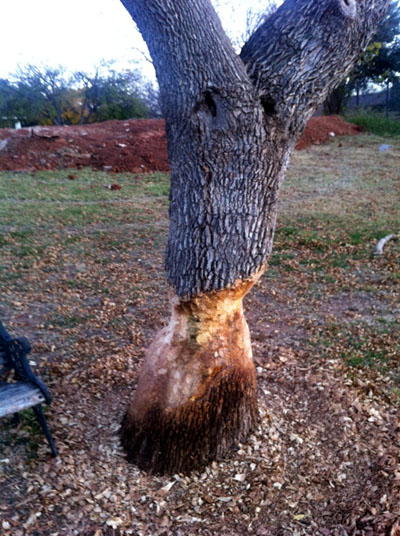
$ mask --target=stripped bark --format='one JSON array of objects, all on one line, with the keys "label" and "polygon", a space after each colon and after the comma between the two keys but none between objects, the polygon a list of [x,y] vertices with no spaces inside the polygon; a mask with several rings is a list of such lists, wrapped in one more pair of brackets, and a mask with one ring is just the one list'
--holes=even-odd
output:
[{"label": "stripped bark", "polygon": [[174,296],[171,301],[172,313],[169,325],[160,331],[148,350],[135,397],[124,419],[122,430],[122,442],[128,454],[128,459],[150,472],[187,472],[225,454],[233,444],[244,439],[257,422],[255,373],[248,327],[243,313],[242,300],[257,278],[239,282],[235,288],[208,294],[184,302]]},{"label": "stripped bark", "polygon": [[[263,271],[272,248],[278,195],[294,146],[307,120],[355,63],[384,13],[389,0],[288,0],[256,31],[243,48],[240,57],[236,55],[209,0],[121,0],[137,24],[148,45],[156,69],[163,112],[166,119],[168,150],[171,169],[170,225],[166,259],[167,278],[175,294],[172,317],[168,334],[163,331],[148,351],[135,398],[124,420],[122,438],[130,458],[149,470],[189,469],[226,452],[234,441],[245,436],[254,424],[255,391],[253,383],[254,365],[239,341],[247,338],[242,312],[234,321],[230,313],[233,300],[241,312],[236,292],[253,284]],[[190,439],[184,440],[191,462],[182,462],[183,451],[177,441],[188,422],[194,423],[187,436],[193,439],[196,428],[209,437],[189,450]],[[208,318],[214,318],[217,336],[212,344],[200,334],[207,332],[210,320],[204,321],[204,307],[209,307]],[[218,396],[222,407],[227,408],[224,395],[228,376],[236,394],[229,402],[229,414],[218,410]],[[211,447],[213,434],[228,418],[233,423],[214,437],[217,447]],[[221,348],[224,356],[215,369],[210,360],[213,352],[220,354]],[[153,426],[164,431],[162,444],[154,439]],[[170,397],[170,392],[181,392],[178,401]],[[244,377],[249,384],[249,390],[244,389]],[[238,328],[239,335],[230,333]]]}]

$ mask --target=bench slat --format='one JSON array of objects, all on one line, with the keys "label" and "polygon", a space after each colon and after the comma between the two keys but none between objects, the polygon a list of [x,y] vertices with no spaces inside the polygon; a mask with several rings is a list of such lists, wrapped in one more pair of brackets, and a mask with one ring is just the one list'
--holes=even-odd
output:
[{"label": "bench slat", "polygon": [[15,413],[34,406],[44,403],[45,399],[40,389],[32,384],[25,382],[20,382],[16,383],[0,383],[0,417]]}]

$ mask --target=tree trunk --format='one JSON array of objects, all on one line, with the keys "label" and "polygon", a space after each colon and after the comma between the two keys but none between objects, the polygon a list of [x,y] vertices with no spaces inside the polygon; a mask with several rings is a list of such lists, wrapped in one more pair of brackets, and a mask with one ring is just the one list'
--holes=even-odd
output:
[{"label": "tree trunk", "polygon": [[166,260],[167,277],[171,285],[171,319],[168,326],[157,335],[147,353],[135,397],[124,419],[121,438],[129,459],[147,471],[160,473],[187,472],[228,453],[234,444],[244,440],[257,423],[256,380],[248,327],[243,312],[242,299],[263,273],[272,246],[276,217],[276,196],[266,199],[265,190],[276,192],[285,172],[289,154],[293,148],[293,143],[280,143],[279,150],[272,146],[266,127],[263,108],[250,86],[244,93],[240,86],[229,91],[208,89],[193,108],[184,133],[175,126],[169,129],[171,173],[170,226]]},{"label": "tree trunk", "polygon": [[123,420],[121,438],[129,459],[150,472],[186,472],[227,454],[234,444],[245,439],[257,422],[255,373],[248,328],[243,313],[242,300],[263,272],[272,248],[278,193],[295,143],[310,116],[354,64],[383,13],[388,0],[377,0],[372,8],[366,0],[287,0],[251,37],[238,58],[208,0],[121,0],[139,26],[152,54],[160,87],[160,97],[167,128],[168,151],[171,169],[170,225],[166,259],[167,279],[172,288],[170,324],[157,335],[147,353],[134,399]]}]

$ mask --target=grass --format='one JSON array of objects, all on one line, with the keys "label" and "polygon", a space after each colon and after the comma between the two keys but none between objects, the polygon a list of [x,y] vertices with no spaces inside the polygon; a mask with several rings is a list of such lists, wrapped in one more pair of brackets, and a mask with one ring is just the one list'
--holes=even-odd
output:
[{"label": "grass", "polygon": [[[113,176],[101,171],[95,172],[87,167],[81,170],[72,169],[47,171],[39,171],[32,173],[26,173],[2,172],[2,181],[0,181],[0,201],[5,202],[24,202],[31,205],[37,202],[65,203],[70,204],[75,201],[80,203],[97,202],[113,203],[114,201],[125,202],[137,197],[143,197],[148,195],[167,196],[169,189],[169,180],[166,174],[156,172],[146,176],[124,173]],[[121,190],[109,190],[110,183],[116,183],[121,186]],[[69,180],[72,175],[75,180]]]},{"label": "grass", "polygon": [[345,117],[348,121],[363,127],[366,131],[376,135],[385,137],[400,136],[400,120],[396,119],[388,118],[383,113],[360,111],[355,113],[350,113]]},{"label": "grass", "polygon": [[[182,513],[182,493],[197,498],[205,490],[213,498],[206,510],[185,512],[194,515],[242,511],[257,523],[270,522],[269,507],[281,492],[294,507],[288,515],[304,516],[307,495],[322,504],[321,527],[329,527],[325,513],[327,501],[332,505],[332,527],[337,526],[337,504],[344,505],[343,519],[355,519],[353,512],[369,513],[369,505],[378,505],[380,514],[396,502],[391,452],[396,452],[394,428],[400,401],[400,317],[399,294],[400,272],[400,241],[389,241],[382,256],[373,256],[373,247],[382,235],[400,232],[400,139],[384,139],[393,149],[382,154],[378,150],[383,138],[368,134],[334,140],[296,153],[282,189],[274,248],[266,274],[247,297],[245,305],[256,360],[261,408],[266,409],[261,436],[258,432],[235,470],[229,460],[188,486],[182,478],[164,498],[166,512]],[[125,518],[134,532],[140,532],[139,518],[128,509],[139,502],[138,516],[146,506],[148,519],[163,520],[164,510],[154,511],[168,477],[146,477],[126,465],[117,445],[117,429],[132,393],[146,349],[169,315],[168,292],[162,263],[168,226],[168,175],[108,175],[90,170],[79,170],[74,181],[68,180],[68,171],[48,171],[31,175],[0,173],[0,317],[14,335],[26,335],[32,342],[35,367],[53,393],[54,404],[49,408],[48,421],[61,455],[56,463],[48,459],[49,449],[30,411],[19,431],[11,431],[7,421],[1,426],[3,463],[3,503],[10,508],[2,512],[14,531],[26,525],[29,533],[45,534],[66,531],[111,530],[106,521]],[[388,465],[376,464],[368,474],[360,474],[375,452],[388,451]],[[259,519],[252,510],[260,501],[260,481],[269,493]],[[337,464],[338,450],[352,453],[347,470]],[[217,504],[223,486],[230,488],[232,502]],[[369,409],[374,407],[383,418],[377,423],[369,422]],[[248,451],[257,462],[256,470],[248,472]],[[103,184],[116,181],[123,187],[113,192]],[[366,496],[363,483],[367,481],[378,485]],[[297,445],[290,436],[293,431],[305,440]],[[246,481],[238,482],[233,474],[247,472]],[[271,483],[285,478],[282,492]],[[300,467],[298,462],[310,455],[311,463]],[[344,482],[335,479],[345,471],[349,478]],[[34,525],[29,525],[30,517],[41,512]],[[97,496],[110,491],[109,502]],[[314,473],[308,473],[312,464],[318,467]],[[386,493],[387,503],[378,501]],[[139,499],[146,493],[146,505]]]},{"label": "grass", "polygon": [[[96,341],[89,358],[116,351],[111,345],[126,338],[126,326],[130,325],[129,337],[147,344],[159,322],[160,310],[167,316],[167,299],[163,261],[168,221],[169,176],[157,173],[147,175],[123,174],[112,176],[102,172],[83,169],[38,172],[33,174],[0,173],[0,281],[4,289],[0,299],[0,309],[4,318],[21,318],[40,341],[60,341],[59,355],[67,360],[81,356],[87,339]],[[379,321],[384,315],[368,308],[356,318],[344,315],[345,307],[331,313],[336,319],[328,319],[319,312],[327,303],[362,300],[395,312],[400,274],[400,242],[389,241],[381,258],[372,254],[375,242],[388,233],[400,233],[400,175],[398,165],[400,158],[400,143],[398,137],[385,138],[385,143],[392,145],[391,151],[379,153],[382,137],[371,134],[332,139],[327,144],[296,152],[281,192],[279,212],[274,248],[266,274],[261,284],[293,296],[293,306],[299,309],[296,320],[307,326],[308,336],[318,354],[339,359],[346,366],[357,371],[390,371],[399,364],[393,356],[399,352],[394,341],[400,337],[399,324],[393,322],[388,326]],[[116,181],[122,189],[113,191],[104,186]]]},{"label": "grass", "polygon": [[[149,254],[156,258],[153,250],[156,245],[160,245],[157,267],[161,264],[161,253],[168,225],[167,214],[169,179],[167,174],[156,173],[143,176],[124,174],[113,177],[101,172],[84,169],[74,170],[40,172],[30,175],[0,172],[0,282],[8,288],[0,299],[0,306],[13,309],[12,302],[42,301],[49,302],[47,293],[52,295],[47,312],[41,320],[43,327],[37,331],[45,333],[49,325],[54,329],[71,330],[93,323],[93,316],[80,309],[86,305],[69,302],[68,298],[75,292],[95,293],[98,298],[107,297],[114,291],[108,287],[114,279],[117,265],[132,265],[139,271],[136,260]],[[121,190],[110,190],[103,187],[106,182],[115,181],[122,186]],[[57,301],[66,305],[54,313],[52,304]],[[10,296],[17,296],[25,287],[26,295],[13,300]],[[140,293],[134,284],[130,290]],[[76,180],[67,179],[72,172]]]},{"label": "grass", "polygon": [[[393,148],[388,152],[380,153],[379,148],[383,138],[371,135],[361,135],[352,138],[334,139],[324,146],[314,147],[308,151],[299,151],[295,155],[281,194],[278,216],[279,223],[276,234],[278,241],[275,248],[283,241],[288,244],[305,246],[310,250],[328,251],[342,244],[358,245],[371,243],[386,234],[399,232],[400,212],[400,204],[395,201],[400,198],[400,187],[398,163],[400,159],[399,141],[394,137],[386,140]],[[312,184],[309,178],[311,174],[314,178]]]},{"label": "grass", "polygon": [[[337,359],[350,370],[355,370],[358,377],[380,374],[388,378],[388,385],[393,385],[391,373],[399,369],[400,349],[396,341],[400,340],[400,324],[392,319],[398,315],[398,284],[400,277],[400,241],[388,243],[383,256],[373,256],[374,244],[388,234],[400,234],[400,172],[398,164],[400,160],[400,143],[397,137],[386,138],[383,142],[392,145],[392,150],[382,153],[378,149],[384,138],[371,134],[364,134],[356,137],[332,139],[328,144],[295,154],[281,193],[274,250],[270,260],[271,270],[267,271],[268,285],[278,287],[289,287],[294,295],[293,303],[300,304],[303,316],[299,323],[308,325],[311,342],[317,355]],[[389,323],[382,322],[382,309],[391,315]]]},{"label": "grass", "polygon": [[400,324],[396,321],[389,321],[378,317],[374,323],[362,321],[354,322],[332,322],[325,325],[317,341],[317,345],[326,357],[333,357],[340,348],[338,354],[349,367],[359,369],[368,368],[384,374],[391,370],[396,370],[398,366],[398,358],[400,354],[400,345],[397,340],[397,335],[400,331]]}]

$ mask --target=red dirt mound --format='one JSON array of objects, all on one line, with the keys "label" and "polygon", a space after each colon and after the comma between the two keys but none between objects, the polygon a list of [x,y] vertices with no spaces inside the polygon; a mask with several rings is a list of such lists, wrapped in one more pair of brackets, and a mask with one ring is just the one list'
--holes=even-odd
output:
[{"label": "red dirt mound", "polygon": [[329,116],[320,116],[311,118],[296,146],[298,150],[304,149],[313,144],[317,145],[326,142],[331,136],[356,135],[363,131],[363,128],[347,122],[339,116],[335,115]]},{"label": "red dirt mound", "polygon": [[89,167],[117,172],[132,172],[165,171],[169,170],[166,146],[166,138],[164,120],[138,120],[120,121],[116,120],[102,123],[80,126],[50,127],[36,127],[18,130],[0,129],[0,170],[29,170]]},{"label": "red dirt mound", "polygon": [[[35,127],[18,130],[8,129],[0,129],[0,170],[25,170],[30,171],[46,169],[91,167],[95,169],[117,172],[134,172],[169,171],[166,143],[165,124],[163,120],[146,120],[110,121],[91,125],[58,127]],[[339,135],[359,134],[360,128],[345,122],[340,116],[329,116],[325,117],[315,117],[310,120],[296,148],[303,149],[311,144],[324,143],[332,133]]]}]

